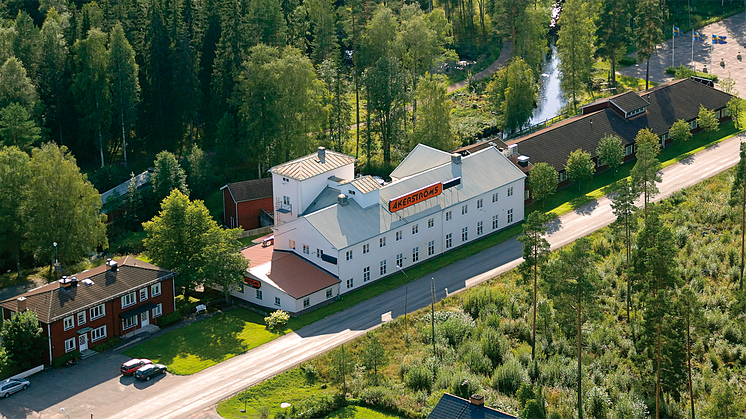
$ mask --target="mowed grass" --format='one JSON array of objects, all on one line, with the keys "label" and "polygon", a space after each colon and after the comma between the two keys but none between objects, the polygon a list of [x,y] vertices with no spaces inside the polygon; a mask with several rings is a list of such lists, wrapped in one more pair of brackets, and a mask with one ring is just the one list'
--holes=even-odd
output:
[{"label": "mowed grass", "polygon": [[359,419],[397,419],[401,416],[380,412],[369,408],[357,406],[347,406],[325,417],[327,419],[348,419],[352,418]]},{"label": "mowed grass", "polygon": [[170,372],[180,375],[187,375],[195,373],[266,343],[281,335],[266,330],[262,315],[243,309],[236,308],[185,326],[136,346],[126,351],[125,354],[134,358],[147,358],[156,363],[165,364]]},{"label": "mowed grass", "polygon": [[[280,403],[296,404],[303,401],[324,396],[332,397],[336,392],[336,388],[323,386],[317,382],[307,380],[300,368],[296,367],[269,380],[249,388],[244,392],[218,404],[217,413],[226,419],[239,419],[260,418],[264,409],[269,413],[269,417],[273,417],[281,410]],[[246,412],[241,411],[245,406]]]}]

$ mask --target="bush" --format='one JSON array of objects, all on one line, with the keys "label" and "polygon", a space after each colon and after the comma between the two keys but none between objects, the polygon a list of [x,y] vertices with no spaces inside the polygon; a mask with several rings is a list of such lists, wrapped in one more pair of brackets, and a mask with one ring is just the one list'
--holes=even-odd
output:
[{"label": "bush", "polygon": [[442,336],[447,340],[450,346],[455,347],[459,346],[464,339],[471,334],[475,327],[474,321],[465,313],[456,313],[441,324],[436,326],[436,336]]},{"label": "bush", "polygon": [[424,390],[430,392],[432,385],[432,371],[427,369],[424,365],[418,363],[410,366],[404,376],[404,382],[407,387],[415,391],[419,391]]},{"label": "bush", "polygon": [[670,66],[666,68],[665,72],[670,75],[674,75],[675,79],[679,79],[688,78],[693,76],[703,78],[717,82],[718,76],[714,74],[701,72],[692,70],[685,66],[681,65],[674,67]]},{"label": "bush", "polygon": [[527,371],[525,369],[517,359],[510,357],[504,364],[496,368],[492,378],[492,387],[506,394],[514,395],[523,383],[528,383],[530,382]]},{"label": "bush", "polygon": [[158,318],[157,323],[159,327],[163,328],[178,322],[182,320],[182,317],[179,311],[175,311],[164,315]]},{"label": "bush", "polygon": [[470,314],[473,319],[478,319],[483,312],[498,311],[502,310],[507,300],[507,296],[498,290],[491,287],[481,287],[469,291],[463,304],[463,310]]},{"label": "bush", "polygon": [[277,310],[269,315],[271,316],[263,318],[269,330],[274,330],[284,328],[287,324],[289,320],[289,314],[282,310]]},{"label": "bush", "polygon": [[482,352],[486,356],[492,361],[492,366],[493,368],[502,363],[506,354],[510,348],[510,344],[505,336],[491,328],[486,328],[482,334],[481,340]]},{"label": "bush", "polygon": [[482,351],[482,347],[479,342],[468,342],[463,345],[461,349],[461,359],[469,368],[472,372],[477,374],[488,375],[493,369],[492,361]]},{"label": "bush", "polygon": [[91,348],[93,351],[100,352],[107,350],[117,345],[121,342],[121,339],[117,337],[113,337],[102,344],[94,346]]}]

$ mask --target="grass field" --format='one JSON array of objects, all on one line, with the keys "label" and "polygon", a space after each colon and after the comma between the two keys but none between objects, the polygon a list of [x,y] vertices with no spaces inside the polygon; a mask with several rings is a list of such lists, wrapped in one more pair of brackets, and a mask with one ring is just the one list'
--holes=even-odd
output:
[{"label": "grass field", "polygon": [[360,419],[389,419],[400,418],[400,416],[381,412],[368,408],[357,406],[348,406],[327,416],[326,419],[347,419],[351,418]]},{"label": "grass field", "polygon": [[281,335],[266,330],[262,315],[246,310],[237,308],[213,316],[207,319],[190,324],[127,350],[125,354],[134,358],[149,358],[155,362],[167,365],[170,372],[180,375],[192,374],[266,343]]}]

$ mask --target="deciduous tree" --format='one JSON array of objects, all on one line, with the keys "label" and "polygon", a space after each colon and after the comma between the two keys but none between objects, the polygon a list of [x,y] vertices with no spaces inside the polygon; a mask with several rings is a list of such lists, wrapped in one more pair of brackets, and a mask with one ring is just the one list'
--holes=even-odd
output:
[{"label": "deciduous tree", "polygon": [[744,100],[734,95],[729,101],[727,105],[727,108],[734,122],[736,128],[740,129],[743,124],[743,113],[746,108],[746,104]]},{"label": "deciduous tree", "polygon": [[661,164],[656,157],[660,149],[658,136],[648,129],[644,128],[638,132],[635,140],[637,148],[636,155],[636,163],[630,173],[635,190],[639,192],[643,195],[644,209],[645,218],[647,218],[648,208],[649,201],[658,193],[657,183],[661,181],[661,176],[659,172],[661,168]]},{"label": "deciduous tree", "polygon": [[20,61],[14,57],[10,57],[0,68],[0,109],[5,107],[14,102],[23,106],[29,114],[34,114],[35,109],[38,99],[37,93],[31,79],[28,77],[25,69]]},{"label": "deciduous tree", "polygon": [[25,151],[29,151],[31,147],[41,138],[41,130],[31,118],[26,109],[19,104],[14,102],[4,108],[0,109],[0,144],[7,146],[17,146]]},{"label": "deciduous tree", "polygon": [[497,120],[502,129],[507,131],[512,132],[522,127],[530,118],[533,111],[533,107],[538,95],[538,87],[535,80],[533,72],[526,62],[519,58],[511,61],[506,70],[505,76],[506,78],[505,83],[504,100],[501,104],[500,115]]},{"label": "deciduous tree", "polygon": [[637,2],[636,13],[636,17],[635,38],[638,51],[637,56],[638,62],[646,62],[645,90],[649,89],[649,70],[650,58],[655,51],[658,43],[663,40],[662,25],[663,18],[661,8],[658,0],[641,0]]},{"label": "deciduous tree", "polygon": [[431,77],[427,72],[418,85],[416,94],[421,110],[419,122],[413,130],[413,144],[421,143],[440,150],[448,151],[456,148],[456,144],[451,123],[452,102],[448,99],[447,88],[442,76]]},{"label": "deciduous tree", "polygon": [[0,253],[8,254],[16,261],[19,278],[21,274],[20,254],[23,241],[24,226],[20,221],[26,189],[32,186],[28,183],[29,173],[29,156],[17,147],[0,147],[0,196],[4,197],[0,201],[0,237],[4,237],[0,242]]},{"label": "deciduous tree", "polygon": [[710,133],[719,129],[719,121],[715,118],[714,111],[709,110],[700,104],[700,106],[697,120],[696,120],[699,127],[708,134],[708,142],[710,138]]},{"label": "deciduous tree", "polygon": [[569,157],[565,165],[565,169],[569,182],[577,182],[579,191],[581,190],[582,182],[585,180],[592,178],[595,169],[595,165],[590,154],[580,149],[572,152]]},{"label": "deciduous tree", "polygon": [[670,137],[677,141],[685,142],[691,139],[692,135],[690,129],[690,124],[682,119],[679,119],[673,124],[669,131]]},{"label": "deciduous tree", "polygon": [[556,192],[558,181],[558,173],[553,167],[544,162],[540,162],[535,164],[529,173],[528,180],[529,189],[533,199],[542,201],[542,208],[545,204],[546,198]]},{"label": "deciduous tree", "polygon": [[106,216],[101,213],[101,195],[80,171],[75,160],[65,146],[59,147],[52,143],[46,143],[33,150],[29,166],[30,175],[29,184],[34,186],[25,189],[24,202],[21,219],[24,227],[24,249],[34,255],[37,262],[45,263],[53,260],[56,253],[52,243],[56,242],[60,263],[73,263],[90,254],[98,248],[108,247],[105,222]]},{"label": "deciduous tree", "polygon": [[2,328],[0,332],[0,337],[2,337],[3,347],[10,358],[11,362],[19,366],[21,370],[25,370],[43,363],[42,355],[47,346],[47,339],[43,334],[43,330],[40,326],[36,312],[32,310],[27,310],[22,312],[18,312],[11,320],[5,320],[2,324]]},{"label": "deciduous tree", "polygon": [[[138,77],[139,67],[135,60],[135,54],[134,50],[127,40],[121,24],[117,23],[112,30],[110,36],[108,54],[108,76],[111,88],[112,110],[118,121],[121,131],[122,148],[124,164],[127,165],[127,133],[132,131],[136,117],[137,107],[139,100],[139,86]],[[189,100],[187,97],[182,99]]]},{"label": "deciduous tree", "polygon": [[573,108],[577,107],[577,97],[586,87],[592,76],[594,48],[593,39],[596,29],[593,19],[593,5],[585,0],[568,0],[563,6],[559,21],[560,29],[558,35],[557,48],[560,59],[559,69],[560,73],[560,83],[565,94],[572,99]]},{"label": "deciduous tree", "polygon": [[378,385],[378,370],[384,368],[388,365],[388,357],[384,347],[373,334],[369,333],[369,339],[366,346],[364,347],[362,357],[362,363],[368,370],[373,372],[374,385]]},{"label": "deciduous tree", "polygon": [[165,198],[171,194],[174,189],[177,189],[187,196],[190,193],[186,181],[186,176],[185,172],[172,153],[165,151],[161,151],[156,157],[154,164],[154,170],[150,178],[155,202],[159,203]]},{"label": "deciduous tree", "polygon": [[605,135],[600,141],[597,147],[596,152],[597,157],[599,160],[599,165],[606,165],[613,170],[614,176],[616,175],[618,167],[624,162],[624,148],[621,139],[613,135]]}]

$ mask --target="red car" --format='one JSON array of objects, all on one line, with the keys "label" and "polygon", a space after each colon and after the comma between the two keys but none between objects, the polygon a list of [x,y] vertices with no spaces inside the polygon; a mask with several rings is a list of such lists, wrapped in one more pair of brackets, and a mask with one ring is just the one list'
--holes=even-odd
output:
[{"label": "red car", "polygon": [[133,375],[135,371],[142,367],[142,366],[152,364],[152,361],[147,359],[131,359],[123,364],[120,369],[121,373],[126,376]]}]

